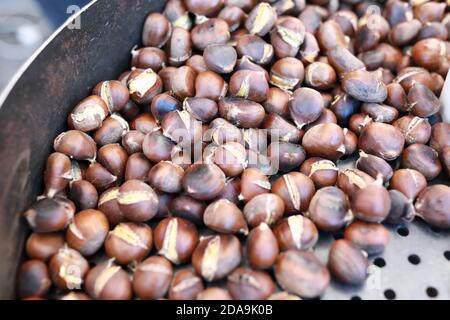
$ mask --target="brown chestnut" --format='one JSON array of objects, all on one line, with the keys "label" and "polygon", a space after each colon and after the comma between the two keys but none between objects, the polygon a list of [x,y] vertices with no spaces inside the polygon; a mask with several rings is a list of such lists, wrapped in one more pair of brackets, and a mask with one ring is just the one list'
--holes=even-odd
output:
[{"label": "brown chestnut", "polygon": [[237,300],[262,300],[267,299],[270,295],[274,293],[276,289],[273,281],[269,274],[263,271],[255,271],[249,268],[239,267],[227,276],[227,288],[232,297]]},{"label": "brown chestnut", "polygon": [[403,168],[412,169],[419,171],[427,180],[431,180],[435,178],[439,175],[442,170],[442,166],[439,157],[438,153],[432,148],[426,145],[417,143],[409,146],[403,150],[402,155],[402,161],[401,163]]},{"label": "brown chestnut", "polygon": [[375,179],[381,176],[381,177],[385,183],[391,179],[393,175],[393,170],[391,166],[383,159],[379,157],[373,155],[367,154],[363,151],[360,151],[359,158],[356,163],[356,167],[360,170],[368,174]]},{"label": "brown chestnut", "polygon": [[37,259],[46,262],[64,246],[64,238],[63,234],[59,233],[32,233],[27,239],[25,248],[27,255],[30,259]]},{"label": "brown chestnut", "polygon": [[140,263],[135,270],[133,278],[133,292],[141,299],[158,299],[164,297],[168,291],[173,274],[173,268],[170,262],[166,258],[158,256],[152,256]]},{"label": "brown chestnut", "polygon": [[381,224],[368,223],[363,221],[353,221],[345,230],[343,238],[351,242],[356,246],[370,255],[374,255],[382,253],[388,245],[390,237],[389,232],[386,227]]},{"label": "brown chestnut", "polygon": [[396,120],[393,124],[396,127],[400,129],[404,136],[406,144],[408,145],[416,143],[426,144],[429,140],[431,135],[431,126],[428,119],[410,115],[407,115]]},{"label": "brown chestnut", "polygon": [[57,136],[54,141],[54,147],[55,151],[62,153],[74,159],[79,160],[86,160],[93,161],[96,156],[96,145],[93,139],[88,135],[81,131],[75,130],[70,130],[65,132],[64,132]]},{"label": "brown chestnut", "polygon": [[93,209],[97,207],[98,199],[98,193],[95,187],[89,182],[85,180],[79,180],[73,181],[70,185],[70,189],[69,193],[68,198],[74,202],[78,210]]},{"label": "brown chestnut", "polygon": [[72,166],[70,159],[67,155],[59,152],[54,152],[47,158],[45,171],[44,172],[44,181],[45,189],[44,194],[48,196],[48,197],[52,197],[64,190],[71,180],[73,179],[71,170]]},{"label": "brown chestnut", "polygon": [[352,212],[356,218],[360,219],[364,221],[378,223],[382,222],[388,215],[391,207],[391,203],[388,191],[383,187],[379,186],[375,184],[373,184],[357,191],[354,195],[351,200],[351,206]]},{"label": "brown chestnut", "polygon": [[204,286],[201,278],[197,276],[194,272],[189,269],[179,269],[175,274],[171,282],[170,287],[168,293],[168,298],[171,300],[194,300],[200,292],[204,291]]},{"label": "brown chestnut", "polygon": [[309,207],[310,201],[315,192],[314,182],[304,174],[297,172],[291,172],[282,176],[275,181],[272,186],[272,192],[276,194],[282,198],[285,204],[285,212],[289,214],[306,211]]},{"label": "brown chestnut", "polygon": [[375,155],[388,161],[393,160],[401,154],[405,141],[405,139],[401,131],[397,128],[389,124],[375,122],[366,126],[361,133],[359,140],[359,148],[366,153]]},{"label": "brown chestnut", "polygon": [[142,43],[147,47],[156,47],[160,48],[167,42],[171,34],[172,25],[169,21],[163,14],[156,12],[149,14],[146,18],[143,29],[142,36]]},{"label": "brown chestnut", "polygon": [[273,231],[278,243],[280,250],[283,251],[291,249],[306,250],[313,248],[317,243],[319,234],[317,229],[313,222],[308,218],[301,215],[293,215],[280,221],[274,226]]},{"label": "brown chestnut", "polygon": [[214,164],[194,164],[186,169],[183,179],[183,187],[187,194],[198,200],[211,200],[220,194],[225,185],[225,175],[221,169]]},{"label": "brown chestnut", "polygon": [[143,153],[134,153],[129,156],[126,164],[124,176],[125,181],[136,179],[136,180],[140,180],[145,182],[148,181],[148,173],[152,167],[151,162],[145,156]]},{"label": "brown chestnut", "polygon": [[118,197],[117,195],[117,200],[120,210],[126,218],[132,221],[138,222],[150,220],[152,218],[156,215],[158,208],[158,199],[156,194],[152,188],[145,183],[139,180],[128,180],[120,187]]},{"label": "brown chestnut", "polygon": [[440,184],[429,186],[421,191],[416,201],[415,206],[417,213],[416,215],[420,217],[428,223],[438,228],[446,229],[450,229],[450,187]]},{"label": "brown chestnut", "polygon": [[128,87],[130,92],[131,98],[136,104],[142,105],[150,103],[153,97],[162,92],[162,81],[158,74],[154,72],[151,68],[147,69],[137,69],[132,71],[128,79]]},{"label": "brown chestnut", "polygon": [[290,114],[292,119],[299,129],[300,129],[305,125],[313,122],[318,119],[322,112],[324,108],[324,101],[320,93],[314,89],[308,88],[300,88],[295,90],[292,98],[289,102],[289,108]]},{"label": "brown chestnut", "polygon": [[105,81],[101,82],[95,86],[92,92],[95,95],[101,97],[106,104],[108,109],[110,113],[121,111],[125,106],[129,100],[130,96],[127,86],[119,81],[113,80],[109,81]]},{"label": "brown chestnut", "polygon": [[85,132],[95,130],[101,127],[103,121],[107,116],[109,112],[108,108],[105,102],[98,96],[93,95],[86,98],[79,103],[75,107],[72,111],[68,118],[68,122],[69,126],[73,129],[78,130]]},{"label": "brown chestnut", "polygon": [[29,260],[22,263],[19,268],[18,273],[17,295],[21,298],[36,297],[44,297],[48,292],[50,288],[51,284],[49,273],[48,269],[45,263],[39,260]]},{"label": "brown chestnut", "polygon": [[66,246],[58,251],[55,255],[53,255],[49,262],[49,268],[50,274],[53,284],[57,286],[60,289],[65,291],[69,290],[80,289],[84,281],[85,276],[89,270],[89,266],[88,261],[77,251]]},{"label": "brown chestnut", "polygon": [[230,201],[226,199],[220,199],[211,203],[205,210],[203,216],[203,221],[206,226],[211,229],[218,232],[223,233],[234,233],[232,234],[241,233],[247,236],[248,232],[248,227],[246,221],[242,212],[235,204]]},{"label": "brown chestnut", "polygon": [[181,167],[174,163],[169,161],[161,161],[152,167],[148,173],[148,177],[149,183],[152,187],[160,191],[171,193],[179,193],[182,189],[182,180],[184,175],[184,171]]},{"label": "brown chestnut", "polygon": [[275,194],[269,193],[264,193],[254,197],[249,201],[248,201],[243,210],[246,219],[249,224],[253,227],[257,227],[259,224],[264,223],[271,225],[278,221],[283,215],[285,206],[282,198]]},{"label": "brown chestnut", "polygon": [[301,173],[307,176],[313,181],[316,188],[319,189],[326,186],[332,186],[336,183],[338,176],[338,169],[335,163],[329,160],[317,157],[312,157],[304,161],[300,168]]},{"label": "brown chestnut", "polygon": [[346,73],[342,82],[342,88],[349,94],[355,98],[361,101],[366,102],[382,102],[386,99],[387,95],[387,91],[386,86],[375,74],[367,71],[361,70],[357,70]]},{"label": "brown chestnut", "polygon": [[267,269],[273,266],[277,257],[279,253],[279,249],[276,237],[275,236],[269,226],[265,223],[261,223],[250,231],[247,240],[247,250],[248,260],[251,266],[256,269]]},{"label": "brown chestnut", "polygon": [[36,232],[44,233],[60,231],[66,228],[72,220],[75,212],[75,206],[73,202],[64,198],[42,198],[33,204],[29,209],[24,212],[24,216],[32,229]]},{"label": "brown chestnut", "polygon": [[250,12],[245,22],[245,26],[249,33],[258,35],[262,37],[266,35],[272,28],[277,18],[277,14],[275,10],[271,5],[272,4],[262,2],[255,6]]},{"label": "brown chestnut", "polygon": [[345,154],[344,135],[342,128],[336,124],[332,123],[326,123],[317,125],[307,130],[302,140],[302,144],[309,157],[319,157],[332,160],[336,160]]}]

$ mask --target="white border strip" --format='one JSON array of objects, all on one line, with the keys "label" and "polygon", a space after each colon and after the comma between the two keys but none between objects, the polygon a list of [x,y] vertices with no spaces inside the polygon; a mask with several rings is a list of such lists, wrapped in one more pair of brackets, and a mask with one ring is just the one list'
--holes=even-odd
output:
[{"label": "white border strip", "polygon": [[441,114],[443,122],[448,123],[450,123],[450,70],[449,68],[445,81],[444,86],[441,93],[440,100],[442,104],[441,109]]},{"label": "white border strip", "polygon": [[0,94],[0,109],[1,109],[8,96],[18,81],[40,53],[71,23],[82,14],[98,0],[93,0],[86,5],[79,11],[68,17],[66,21],[43,43],[21,66],[8,83],[4,90]]}]

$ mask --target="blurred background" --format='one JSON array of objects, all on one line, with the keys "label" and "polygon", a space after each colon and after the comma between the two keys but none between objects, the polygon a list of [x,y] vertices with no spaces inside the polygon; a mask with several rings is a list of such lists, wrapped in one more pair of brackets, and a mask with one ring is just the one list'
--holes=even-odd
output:
[{"label": "blurred background", "polygon": [[81,8],[91,1],[89,0],[0,0],[0,93],[14,74],[25,60],[62,24],[73,14],[74,5]]}]

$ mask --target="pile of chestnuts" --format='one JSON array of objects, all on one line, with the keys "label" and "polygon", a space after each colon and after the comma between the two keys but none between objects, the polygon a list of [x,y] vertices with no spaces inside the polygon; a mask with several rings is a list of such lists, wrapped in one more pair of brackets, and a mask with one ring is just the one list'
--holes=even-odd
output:
[{"label": "pile of chestnuts", "polygon": [[[389,233],[385,225],[407,223],[418,217],[435,228],[450,229],[450,189],[446,175],[450,175],[450,124],[441,122],[439,97],[450,65],[450,13],[448,1],[292,0],[168,0],[164,12],[148,14],[142,31],[142,47],[132,49],[131,67],[116,80],[103,81],[94,87],[91,95],[79,102],[67,117],[68,130],[57,136],[45,166],[43,195],[23,214],[32,232],[26,242],[26,259],[18,269],[17,297],[25,299],[293,299],[321,297],[332,280],[359,286],[368,278],[369,256],[381,254],[389,243]],[[327,263],[317,258],[313,250],[322,234],[342,232],[343,237],[331,245]],[[356,166],[343,169],[339,164],[345,159],[356,159]]]}]

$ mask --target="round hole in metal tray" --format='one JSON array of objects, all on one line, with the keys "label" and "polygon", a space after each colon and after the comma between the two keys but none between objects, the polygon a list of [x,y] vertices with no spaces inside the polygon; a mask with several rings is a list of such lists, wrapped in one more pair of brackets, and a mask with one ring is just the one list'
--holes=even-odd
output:
[{"label": "round hole in metal tray", "polygon": [[450,251],[445,251],[444,253],[444,257],[448,260],[450,261]]},{"label": "round hole in metal tray", "polygon": [[408,260],[410,263],[414,265],[418,265],[421,261],[420,257],[419,256],[415,254],[412,254],[408,256]]},{"label": "round hole in metal tray", "polygon": [[426,290],[426,293],[428,297],[433,298],[437,297],[438,295],[438,290],[436,288],[432,287],[428,287]]},{"label": "round hole in metal tray", "polygon": [[378,257],[374,260],[373,264],[380,268],[382,268],[386,266],[386,262],[383,258],[379,257]]},{"label": "round hole in metal tray", "polygon": [[438,234],[441,233],[442,230],[438,228],[431,226],[430,227],[431,231]]},{"label": "round hole in metal tray", "polygon": [[402,226],[397,229],[397,233],[401,236],[403,237],[407,237],[409,234],[409,229],[406,227]]},{"label": "round hole in metal tray", "polygon": [[396,294],[394,290],[390,289],[388,289],[384,291],[384,295],[386,298],[386,299],[390,300],[394,300],[396,298]]}]

